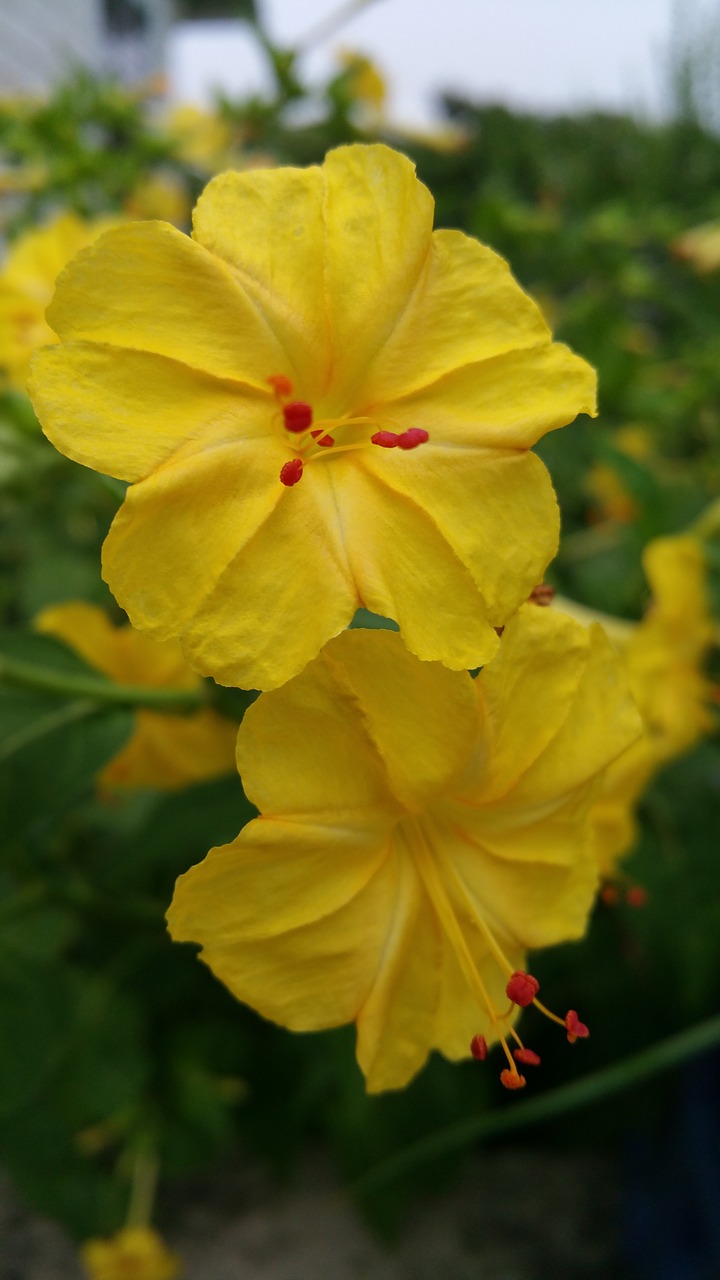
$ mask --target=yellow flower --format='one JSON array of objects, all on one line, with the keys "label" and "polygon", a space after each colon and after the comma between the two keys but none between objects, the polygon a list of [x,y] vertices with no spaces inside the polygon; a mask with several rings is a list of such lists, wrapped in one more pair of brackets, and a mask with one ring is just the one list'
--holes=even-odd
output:
[{"label": "yellow flower", "polygon": [[706,596],[706,569],[701,542],[690,534],[656,539],[647,545],[642,560],[653,599],[645,617],[638,625],[611,618],[556,597],[559,607],[580,621],[599,620],[622,660],[645,729],[641,738],[607,769],[600,792],[592,808],[597,862],[603,875],[611,875],[618,861],[634,844],[637,832],[635,806],[651,777],[665,763],[690,747],[715,725],[708,707],[711,686],[702,669],[714,632]]},{"label": "yellow flower", "polygon": [[702,224],[683,233],[674,240],[671,247],[676,256],[687,261],[700,274],[714,272],[720,265],[720,222],[714,221]]},{"label": "yellow flower", "polygon": [[52,297],[58,275],[69,260],[103,231],[116,224],[117,220],[106,216],[87,223],[73,213],[63,213],[45,226],[27,231],[12,244],[0,275],[0,369],[4,369],[15,389],[25,390],[30,359],[40,347],[57,342],[57,337],[45,320],[45,311]]},{"label": "yellow flower", "polygon": [[[170,714],[142,709],[135,713],[135,728],[129,740],[117,756],[106,765],[99,776],[100,785],[107,788],[157,787],[171,789],[229,772],[233,767],[237,726],[210,708],[202,708],[187,715]],[[183,690],[200,687],[200,679],[185,662],[178,641],[157,642],[127,626],[114,627],[102,609],[87,603],[73,602],[47,608],[34,620],[36,629],[59,639],[80,655],[88,664],[121,684]]]},{"label": "yellow flower", "polygon": [[160,218],[181,227],[190,222],[191,202],[185,185],[178,175],[168,172],[147,174],[140,183],[125,200],[124,207],[129,216],[136,219]]},{"label": "yellow flower", "polygon": [[432,231],[433,201],[406,158],[381,145],[339,148],[319,167],[222,174],[209,184],[194,213],[194,242],[165,224],[129,225],[106,235],[65,272],[48,315],[63,344],[40,354],[34,368],[34,404],[52,443],[77,461],[133,483],[104,546],[104,576],[135,626],[160,638],[179,636],[191,665],[225,683],[268,689],[286,681],[348,624],[359,604],[397,621],[410,650],[459,670],[485,663],[497,649],[496,632],[540,579],[557,542],[557,506],[546,469],[528,446],[584,409],[593,412],[595,377],[587,364],[551,339],[538,309],[520,289],[500,257],[458,231]]},{"label": "yellow flower", "polygon": [[351,98],[367,110],[372,119],[380,121],[383,117],[387,96],[386,80],[378,67],[369,57],[356,50],[349,49],[340,49],[337,54],[338,61],[346,73],[346,83],[348,92]]},{"label": "yellow flower", "polygon": [[181,1273],[180,1259],[168,1249],[159,1235],[154,1230],[144,1227],[124,1228],[111,1238],[89,1240],[82,1246],[81,1256],[88,1280],[175,1280]]},{"label": "yellow flower", "polygon": [[[236,996],[269,1018],[300,1032],[357,1022],[357,1056],[371,1091],[401,1087],[419,1070],[432,1047],[454,1060],[468,1056],[473,1037],[504,1043],[510,1022],[506,987],[514,971],[523,971],[526,951],[581,936],[597,883],[587,815],[599,772],[638,734],[637,715],[619,676],[617,661],[600,627],[587,630],[561,614],[525,605],[505,629],[498,655],[476,680],[435,663],[418,662],[393,632],[349,631],[337,638],[293,681],[259,699],[246,714],[238,740],[238,765],[248,794],[261,812],[230,845],[216,849],[178,881],[167,921],[174,939],[201,943],[203,959]],[[513,1082],[514,1058],[505,1046]]]},{"label": "yellow flower", "polygon": [[237,167],[241,157],[235,143],[235,132],[231,124],[216,113],[207,111],[193,104],[187,103],[175,106],[169,113],[165,122],[165,127],[171,138],[175,141],[179,157],[187,163],[209,174],[228,167]]}]

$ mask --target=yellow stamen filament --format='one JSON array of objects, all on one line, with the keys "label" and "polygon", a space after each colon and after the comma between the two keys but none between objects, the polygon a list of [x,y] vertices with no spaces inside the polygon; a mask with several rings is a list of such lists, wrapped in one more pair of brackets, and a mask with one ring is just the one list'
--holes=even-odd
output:
[{"label": "yellow stamen filament", "polygon": [[[470,988],[476,995],[489,1016],[503,1049],[513,1074],[518,1074],[516,1064],[499,1024],[501,1020],[495,1009],[486,987],[479,973],[438,870],[435,856],[428,844],[420,823],[413,821],[414,828],[412,846],[414,862],[448,941],[454,952]],[[471,918],[475,919],[475,911]]]}]

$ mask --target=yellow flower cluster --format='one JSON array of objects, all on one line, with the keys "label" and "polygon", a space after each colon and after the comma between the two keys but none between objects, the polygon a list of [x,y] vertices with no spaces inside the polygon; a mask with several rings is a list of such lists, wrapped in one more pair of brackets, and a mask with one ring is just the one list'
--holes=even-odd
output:
[{"label": "yellow flower cluster", "polygon": [[160,1236],[152,1229],[145,1227],[126,1227],[111,1238],[89,1240],[82,1247],[81,1256],[88,1280],[174,1280],[181,1275],[180,1259],[167,1248]]},{"label": "yellow flower cluster", "polygon": [[[238,767],[261,816],[179,881],[168,919],[174,937],[201,943],[206,963],[239,997],[296,1031],[356,1022],[359,1061],[371,1090],[399,1087],[411,1078],[434,1047],[453,1060],[503,1045],[507,1088],[525,1084],[517,1065],[538,1061],[514,1029],[519,1009],[537,1001],[538,983],[525,969],[526,952],[581,935],[598,881],[590,815],[604,772],[641,731],[620,662],[601,631],[524,602],[543,575],[559,537],[557,505],[547,471],[530,447],[544,434],[595,408],[595,377],[586,363],[551,338],[546,322],[495,253],[460,232],[432,229],[433,201],[406,158],[382,145],[339,147],[319,167],[224,173],[210,182],[195,209],[192,239],[160,222],[116,227],[82,252],[64,272],[47,317],[60,342],[39,352],[31,392],[46,435],[70,458],[131,483],[104,547],[104,575],[135,626],[158,642],[178,644],[191,667],[222,682],[266,691],[246,715],[238,740]],[[360,606],[395,621],[400,633],[346,630]],[[558,1020],[572,1042],[588,1032],[573,1009]]]}]

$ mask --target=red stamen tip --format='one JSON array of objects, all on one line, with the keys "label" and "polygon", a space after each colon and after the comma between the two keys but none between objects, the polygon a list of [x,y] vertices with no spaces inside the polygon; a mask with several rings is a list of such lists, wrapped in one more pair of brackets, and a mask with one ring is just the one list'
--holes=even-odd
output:
[{"label": "red stamen tip", "polygon": [[527,601],[542,606],[547,606],[551,604],[555,594],[555,590],[551,585],[544,583],[540,583],[534,587]]},{"label": "red stamen tip", "polygon": [[619,897],[619,892],[616,886],[611,883],[604,884],[600,891],[600,900],[607,906],[613,906],[617,904]]},{"label": "red stamen tip", "polygon": [[627,904],[633,907],[639,908],[643,907],[647,904],[648,896],[647,891],[642,885],[636,885],[626,889],[625,899]]},{"label": "red stamen tip", "polygon": [[318,446],[323,447],[332,447],[335,443],[335,438],[328,434],[323,434],[317,441]]},{"label": "red stamen tip", "polygon": [[272,375],[267,378],[267,382],[272,388],[277,398],[284,398],[288,396],[292,393],[292,382],[286,375],[280,374]]},{"label": "red stamen tip", "polygon": [[470,1050],[473,1057],[478,1060],[483,1061],[487,1058],[488,1052],[488,1047],[485,1037],[481,1035],[475,1035],[470,1042]]},{"label": "red stamen tip", "polygon": [[385,430],[380,430],[371,437],[371,443],[379,446],[383,448],[395,448],[398,444],[399,438],[397,434],[393,432]]},{"label": "red stamen tip", "polygon": [[295,401],[287,404],[283,407],[284,424],[287,430],[293,433],[300,433],[306,431],[310,426],[313,420],[312,407],[305,402]]},{"label": "red stamen tip", "polygon": [[570,1043],[574,1043],[579,1038],[587,1038],[590,1034],[587,1026],[579,1020],[577,1012],[573,1010],[569,1010],[565,1017],[565,1025],[567,1032],[567,1038]]},{"label": "red stamen tip", "polygon": [[426,430],[419,428],[411,428],[401,434],[397,439],[397,443],[398,447],[404,450],[409,450],[415,448],[429,440],[429,434]]},{"label": "red stamen tip", "polygon": [[294,457],[285,463],[282,467],[280,473],[280,482],[289,487],[296,485],[303,473],[303,461],[298,457]]},{"label": "red stamen tip", "polygon": [[506,986],[506,994],[511,1001],[521,1007],[526,1007],[532,1003],[536,996],[540,985],[535,977],[523,971],[514,971]]},{"label": "red stamen tip", "polygon": [[513,1056],[519,1062],[525,1065],[539,1066],[541,1062],[540,1056],[534,1051],[526,1047],[513,1049]]},{"label": "red stamen tip", "polygon": [[503,1086],[508,1089],[515,1090],[525,1087],[526,1083],[525,1077],[517,1072],[509,1069],[504,1069],[500,1074],[500,1079]]}]

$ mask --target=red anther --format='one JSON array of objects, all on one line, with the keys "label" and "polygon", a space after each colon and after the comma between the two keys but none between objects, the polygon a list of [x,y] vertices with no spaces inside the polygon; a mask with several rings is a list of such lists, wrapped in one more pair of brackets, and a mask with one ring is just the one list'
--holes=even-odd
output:
[{"label": "red anther", "polygon": [[525,1087],[526,1083],[525,1077],[517,1072],[506,1068],[500,1074],[500,1081],[505,1088],[513,1090],[519,1089]]},{"label": "red anther", "polygon": [[317,441],[318,446],[323,447],[330,447],[334,445],[335,441],[333,437],[328,434],[323,434]]},{"label": "red anther", "polygon": [[371,443],[384,448],[395,448],[398,444],[399,438],[397,433],[385,430],[380,430],[371,437]]},{"label": "red anther", "polygon": [[312,407],[305,402],[295,401],[287,404],[283,407],[284,424],[287,430],[293,433],[300,433],[306,431],[310,426],[313,420]]},{"label": "red anther", "polygon": [[280,482],[289,487],[296,485],[303,473],[303,461],[298,457],[294,457],[285,463],[282,467],[280,473]]},{"label": "red anther", "polygon": [[542,583],[534,587],[527,601],[541,606],[549,606],[553,599],[555,594],[555,589],[548,584]]},{"label": "red anther", "polygon": [[483,1061],[487,1058],[488,1048],[485,1037],[481,1035],[474,1035],[470,1043],[470,1050],[473,1057],[478,1060]]},{"label": "red anther", "polygon": [[627,889],[625,895],[625,900],[627,904],[633,907],[638,908],[644,907],[647,903],[648,896],[647,891],[642,885],[635,885]]},{"label": "red anther", "polygon": [[267,378],[267,382],[272,388],[278,398],[284,398],[288,396],[292,393],[292,382],[286,375],[280,374],[276,374]]},{"label": "red anther", "polygon": [[590,1034],[587,1026],[579,1020],[577,1012],[573,1010],[569,1010],[565,1017],[565,1025],[567,1032],[567,1038],[570,1043],[574,1043],[579,1038],[587,1038]]},{"label": "red anther", "polygon": [[540,1056],[534,1051],[526,1047],[513,1049],[513,1056],[519,1062],[525,1065],[539,1066],[541,1062]]},{"label": "red anther", "polygon": [[523,971],[514,971],[506,986],[506,994],[511,1001],[521,1007],[526,1007],[532,1003],[539,989],[539,983],[535,977]]},{"label": "red anther", "polygon": [[397,439],[397,446],[404,450],[409,450],[415,448],[429,440],[429,434],[426,430],[419,428],[411,428],[401,434]]},{"label": "red anther", "polygon": [[613,906],[617,904],[619,897],[619,892],[616,886],[610,883],[606,883],[600,890],[600,900],[607,906]]}]

